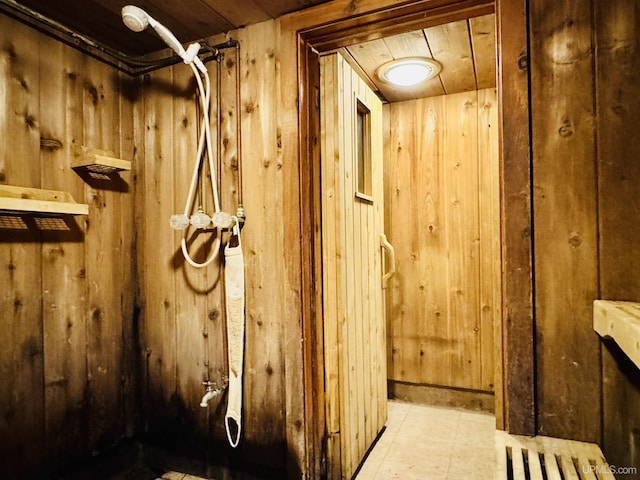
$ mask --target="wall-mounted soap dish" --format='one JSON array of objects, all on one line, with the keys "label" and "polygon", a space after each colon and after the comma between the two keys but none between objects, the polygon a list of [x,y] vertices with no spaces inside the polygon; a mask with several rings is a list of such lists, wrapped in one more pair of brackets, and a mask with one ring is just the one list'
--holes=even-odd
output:
[{"label": "wall-mounted soap dish", "polygon": [[78,170],[92,172],[102,174],[112,174],[121,171],[131,170],[131,162],[126,160],[121,159],[114,157],[111,153],[106,151],[81,147],[75,153],[75,157],[71,163],[72,168]]}]

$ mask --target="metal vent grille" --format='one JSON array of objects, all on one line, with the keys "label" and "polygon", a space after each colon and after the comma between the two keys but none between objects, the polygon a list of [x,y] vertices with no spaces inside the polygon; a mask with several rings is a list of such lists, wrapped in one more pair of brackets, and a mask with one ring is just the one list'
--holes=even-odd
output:
[{"label": "metal vent grille", "polygon": [[545,437],[529,437],[510,435],[499,430],[496,434],[497,464],[495,480],[616,480],[598,445],[588,443]]}]

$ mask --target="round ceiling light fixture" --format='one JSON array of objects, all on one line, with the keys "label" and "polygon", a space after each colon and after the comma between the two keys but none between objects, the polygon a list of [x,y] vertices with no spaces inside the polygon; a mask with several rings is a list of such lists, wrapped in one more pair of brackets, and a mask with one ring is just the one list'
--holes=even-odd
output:
[{"label": "round ceiling light fixture", "polygon": [[421,83],[438,75],[442,68],[440,63],[430,58],[418,57],[410,57],[393,60],[384,64],[377,69],[376,74],[380,80],[398,86],[412,86]]}]

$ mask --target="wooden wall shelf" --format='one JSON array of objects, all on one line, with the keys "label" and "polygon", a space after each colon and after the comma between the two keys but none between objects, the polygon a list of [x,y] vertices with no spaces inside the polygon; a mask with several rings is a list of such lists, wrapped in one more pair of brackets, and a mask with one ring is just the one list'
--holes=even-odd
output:
[{"label": "wooden wall shelf", "polygon": [[69,193],[60,191],[31,188],[6,185],[0,185],[0,210],[12,212],[21,212],[76,215],[88,215],[88,204],[78,204]]},{"label": "wooden wall shelf", "polygon": [[115,173],[120,171],[131,170],[131,162],[111,156],[109,152],[95,149],[89,149],[85,147],[81,147],[76,153],[76,157],[72,162],[72,168],[82,170],[98,173],[107,174]]},{"label": "wooden wall shelf", "polygon": [[596,300],[594,303],[594,314],[593,325],[594,329],[600,336],[612,338],[632,361],[640,368],[640,303],[625,301]]}]

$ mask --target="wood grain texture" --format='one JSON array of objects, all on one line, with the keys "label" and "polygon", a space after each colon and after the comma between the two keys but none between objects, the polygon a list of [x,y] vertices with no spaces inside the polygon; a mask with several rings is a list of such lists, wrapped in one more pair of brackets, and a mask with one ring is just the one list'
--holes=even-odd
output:
[{"label": "wood grain texture", "polygon": [[[123,321],[120,299],[120,273],[116,268],[105,272],[103,266],[114,258],[125,258],[126,252],[121,251],[120,235],[122,226],[118,217],[121,207],[121,194],[117,191],[86,183],[85,196],[92,210],[85,236],[85,255],[86,273],[91,278],[100,278],[100,282],[89,282],[85,314],[87,318],[87,373],[89,380],[89,405],[96,413],[89,419],[89,443],[107,446],[115,444],[125,427],[118,422],[122,417],[121,389],[122,369],[122,331]],[[119,146],[119,95],[117,82],[112,82],[110,76],[113,72],[112,68],[97,62],[93,62],[86,67],[83,85],[83,144],[96,149],[115,151]],[[105,235],[103,231],[109,231],[112,235]]]},{"label": "wood grain texture", "polygon": [[[43,245],[43,309],[47,324],[44,338],[45,374],[46,436],[48,460],[58,467],[71,459],[81,458],[89,447],[87,421],[88,407],[85,396],[88,389],[86,324],[84,318],[86,307],[86,293],[85,243],[68,238],[67,232],[60,232]],[[48,54],[41,62],[41,71],[49,81],[41,85],[41,137],[59,141],[63,148],[42,151],[42,186],[53,188],[64,188],[76,198],[84,200],[84,182],[69,169],[74,156],[71,147],[82,139],[82,95],[79,83],[69,74],[81,71],[86,61],[80,53],[67,48],[58,42],[42,37],[40,46]],[[73,225],[81,236],[85,225],[84,218],[75,219]]]},{"label": "wood grain texture", "polygon": [[[321,88],[322,186],[323,302],[325,348],[326,414],[328,433],[328,469],[333,478],[350,478],[386,420],[386,382],[384,328],[379,237],[383,227],[382,138],[380,134],[382,126],[382,106],[375,94],[338,53],[321,57]],[[363,121],[371,124],[371,191],[368,200],[358,197],[358,171],[355,123],[359,104],[368,110]]]},{"label": "wood grain texture", "polygon": [[[145,308],[142,332],[144,369],[146,416],[149,423],[148,431],[166,434],[161,442],[168,448],[181,449],[188,454],[186,444],[208,456],[212,462],[222,465],[231,463],[224,427],[225,395],[211,400],[208,413],[198,405],[205,390],[201,382],[206,379],[220,383],[227,374],[226,329],[223,297],[223,257],[219,256],[209,267],[199,271],[186,264],[179,249],[180,233],[174,234],[160,218],[168,219],[172,213],[182,210],[195,159],[194,154],[198,128],[193,101],[195,84],[190,70],[182,64],[153,74],[145,85],[144,100],[140,111],[144,132],[139,138],[143,145],[145,207],[157,211],[153,218],[141,218],[145,260],[142,266]],[[222,210],[235,214],[237,205],[239,162],[242,161],[244,205],[248,220],[242,232],[245,263],[246,312],[243,420],[242,441],[235,456],[244,462],[283,472],[287,464],[284,337],[286,305],[284,275],[286,253],[283,208],[284,186],[278,122],[278,65],[277,22],[265,22],[237,32],[241,57],[236,60],[234,49],[225,50],[221,66],[221,107],[214,106],[212,121],[214,156],[223,162],[217,169]],[[216,233],[196,234],[189,232],[189,250],[201,261],[208,257]],[[236,107],[236,73],[240,75],[241,95],[240,111]],[[242,160],[236,134],[238,114],[242,124]],[[216,90],[216,64],[210,64],[210,73]],[[207,192],[202,198],[212,212],[212,199]],[[228,239],[228,232],[222,232],[223,246]],[[222,135],[219,144],[215,140],[218,131]],[[168,432],[180,433],[172,438]]]},{"label": "wood grain texture", "polygon": [[476,84],[477,89],[492,88],[496,86],[496,41],[495,37],[496,21],[495,15],[482,15],[484,16],[474,17],[468,20],[472,48],[475,68]]},{"label": "wood grain texture", "polygon": [[245,350],[245,390],[244,417],[247,446],[246,459],[275,468],[283,468],[286,462],[285,435],[285,372],[283,336],[286,323],[283,315],[285,303],[283,276],[287,246],[283,241],[286,228],[283,201],[283,165],[279,150],[278,93],[277,75],[279,66],[277,35],[277,23],[270,20],[237,33],[241,44],[241,113],[243,137],[243,185],[245,193],[245,208],[249,218],[243,232],[247,300]]},{"label": "wood grain texture", "polygon": [[[478,2],[474,5],[460,3],[447,10],[446,2],[430,3],[420,2],[398,7],[395,2],[366,1],[355,4],[341,0],[329,6],[323,5],[283,17],[281,21],[283,32],[287,32],[291,38],[285,45],[285,51],[292,51],[296,42],[303,50],[311,45],[321,51],[383,37],[415,28],[422,28],[478,15],[493,13],[493,4],[486,10],[482,10],[487,6]],[[297,155],[299,145],[305,145],[308,133],[303,122],[298,129],[295,122],[296,117],[285,112],[287,120],[283,125],[283,133],[285,157],[293,160]],[[519,84],[507,89],[512,96],[505,103],[509,112],[507,124],[515,130],[527,130],[526,123],[527,114],[522,115],[522,97],[518,92],[527,91]],[[283,79],[291,91],[295,88],[303,99],[307,96],[304,71],[300,71],[302,82],[298,84],[291,73],[296,70],[292,55],[283,55],[284,74]],[[509,238],[518,243],[523,211],[518,197],[516,202],[508,201],[504,210],[508,213],[510,233],[517,232]],[[528,284],[524,281],[509,290],[509,299],[517,304],[530,305],[531,280]],[[511,255],[517,245],[509,245],[509,277],[526,276],[530,269],[521,269],[522,258]],[[509,144],[514,147],[510,154],[514,164],[528,157],[514,153],[528,144],[528,137],[519,134]],[[302,224],[308,216],[305,212],[310,210],[311,197],[303,197]],[[506,77],[520,79],[522,75],[513,75],[516,63],[505,66]],[[516,28],[509,33],[521,32],[514,39],[519,40],[524,30],[525,21],[515,23]],[[516,393],[512,411],[519,413],[520,399]],[[307,315],[302,324],[307,326],[310,319]],[[523,43],[512,43],[519,49]],[[525,260],[529,265],[529,256]],[[307,364],[313,370],[313,364]],[[497,333],[502,338],[500,329]],[[420,19],[415,15],[418,11]]]},{"label": "wood grain texture", "polygon": [[[35,476],[68,468],[76,461],[113,444],[130,430],[131,410],[125,416],[124,383],[131,387],[131,363],[123,363],[123,338],[131,338],[132,297],[128,292],[133,291],[133,271],[131,267],[132,229],[123,232],[119,211],[133,212],[125,178],[97,180],[81,176],[70,168],[76,148],[90,140],[120,156],[130,156],[132,145],[120,136],[122,117],[130,112],[130,96],[121,96],[122,86],[115,71],[2,15],[0,30],[10,35],[3,38],[3,106],[0,123],[3,139],[1,183],[64,191],[83,203],[90,203],[89,216],[76,218],[27,216],[12,217],[25,228],[3,228],[0,232],[0,249],[9,282],[2,309],[5,325],[3,341],[14,346],[3,353],[1,367],[10,383],[3,398],[2,435],[0,470],[5,478]],[[10,368],[4,361],[11,358]]]},{"label": "wood grain texture", "polygon": [[[531,47],[532,73],[532,138],[534,181],[536,351],[538,434],[595,442],[600,440],[600,357],[598,340],[592,329],[592,302],[598,291],[597,200],[593,52],[591,25],[593,20],[589,1],[579,2],[561,8],[552,2],[540,1],[533,5],[531,11],[532,28],[536,35]],[[545,108],[534,107],[545,103]]]},{"label": "wood grain texture", "polygon": [[504,383],[502,390],[496,394],[504,396],[504,412],[496,417],[504,422],[497,425],[513,433],[529,435],[535,434],[535,401],[533,315],[533,305],[531,189],[529,114],[529,96],[527,29],[527,3],[520,0],[498,1],[496,6],[498,50],[501,54],[498,67],[498,97],[501,101],[499,115],[501,164],[500,173],[502,260],[502,286],[503,326],[499,341],[503,346],[502,362]]},{"label": "wood grain texture", "polygon": [[[37,471],[46,456],[67,464],[73,456],[90,453],[131,427],[111,413],[133,408],[131,399],[121,400],[131,391],[130,360],[118,355],[135,347],[132,292],[140,288],[143,352],[135,361],[144,365],[141,384],[160,399],[143,405],[153,428],[164,428],[165,413],[175,427],[180,396],[186,398],[193,432],[203,429],[202,411],[190,406],[198,391],[194,383],[203,372],[203,353],[196,351],[206,323],[200,309],[205,310],[210,334],[215,337],[217,304],[214,294],[205,301],[184,286],[187,282],[175,269],[176,239],[163,224],[180,200],[163,198],[170,185],[181,186],[182,163],[171,157],[188,154],[187,142],[194,125],[180,126],[181,115],[188,116],[189,103],[183,96],[183,70],[159,74],[158,90],[148,98],[137,95],[132,83],[70,50],[41,41],[34,32],[3,16],[0,73],[2,77],[0,127],[6,141],[0,143],[0,178],[2,182],[69,191],[78,200],[91,202],[87,238],[83,220],[72,233],[9,229],[0,230],[0,251],[8,285],[2,297],[3,343],[10,346],[0,353],[0,368],[8,386],[0,394],[4,410],[0,428],[10,440],[1,443],[3,473],[10,479],[27,462]],[[580,7],[531,1],[534,56],[534,112],[536,143],[537,216],[540,325],[544,338],[540,344],[542,426],[576,436],[598,424],[591,410],[599,401],[600,387],[582,360],[592,361],[592,349],[567,350],[579,365],[559,363],[567,378],[588,384],[588,402],[572,388],[567,399],[547,374],[564,352],[555,347],[568,340],[577,344],[573,329],[579,323],[578,335],[594,335],[586,325],[589,315],[566,313],[570,305],[586,311],[594,296],[634,298],[637,288],[636,255],[638,236],[633,221],[636,208],[636,110],[637,9],[635,3],[619,0],[606,7],[583,1]],[[298,150],[298,96],[307,86],[298,84],[295,63],[296,37],[289,32],[278,44],[277,26],[269,33],[247,30],[244,40],[270,73],[261,74],[248,58],[243,64],[251,83],[245,107],[258,105],[248,127],[261,141],[247,133],[248,155],[275,158],[276,169],[253,158],[252,189],[261,192],[251,207],[261,219],[246,235],[262,243],[258,279],[253,278],[254,315],[277,317],[264,340],[252,332],[260,347],[250,363],[260,369],[258,354],[277,360],[284,373],[266,388],[274,405],[250,405],[254,420],[272,415],[279,442],[277,464],[295,442],[295,459],[304,457],[304,418],[300,352],[309,340],[309,325],[301,325],[299,291],[302,276],[301,244],[312,235],[292,226],[307,206],[297,172],[309,161]],[[532,375],[531,243],[527,76],[525,35],[525,1],[498,2],[502,60],[500,80],[502,143],[504,294],[505,307],[506,421],[512,431],[532,434],[534,381]],[[637,377],[620,354],[607,344],[603,350],[604,447],[611,459],[621,465],[637,463]],[[123,180],[138,178],[139,193],[86,184],[67,168],[72,144],[87,140],[134,160],[134,172]],[[342,1],[305,14],[303,26],[362,15],[397,2],[368,1],[355,3]],[[224,364],[219,337],[208,345],[214,368]],[[583,48],[595,22],[598,56]],[[254,42],[274,45],[273,56],[262,56]],[[131,218],[136,218],[136,255],[131,255]],[[224,173],[233,175],[232,134]],[[437,220],[435,203],[425,200],[427,217]],[[274,232],[266,224],[280,212],[286,212]],[[429,127],[434,112],[416,119],[416,125]],[[135,278],[130,275],[131,258],[142,257]],[[379,38],[383,30],[364,29],[366,39]],[[595,131],[597,157],[587,146]],[[594,80],[586,57],[594,59],[597,75]],[[414,342],[403,348],[402,353],[419,352]],[[90,357],[83,356],[83,342],[91,342]],[[598,222],[598,251],[594,250],[596,214]],[[256,438],[267,437],[267,431],[250,433]],[[275,267],[261,260],[276,256]],[[279,334],[272,351],[266,343]],[[563,414],[562,421],[551,418],[555,411]],[[281,125],[279,129],[260,125],[270,122]],[[593,21],[583,18],[594,7]],[[562,251],[561,262],[548,262]],[[429,141],[441,141],[432,130]],[[270,289],[275,279],[285,285]],[[193,342],[197,347],[180,356]],[[143,102],[150,103],[146,119]],[[480,251],[493,248],[481,242]],[[130,100],[138,103],[132,114]],[[171,105],[175,93],[181,100]]]},{"label": "wood grain texture", "polygon": [[[224,338],[220,313],[221,309],[220,289],[212,291],[220,282],[220,269],[196,269],[188,266],[180,250],[174,245],[172,268],[175,292],[175,320],[176,402],[177,416],[183,420],[177,423],[177,441],[187,444],[195,440],[206,442],[210,427],[206,420],[207,410],[199,406],[204,392],[203,382],[210,381],[221,387],[225,350],[218,342]],[[191,180],[197,152],[196,131],[203,131],[196,113],[201,110],[197,105],[201,98],[196,95],[195,80],[191,69],[181,65],[173,68],[172,85],[176,92],[171,99],[171,125],[165,129],[173,140],[172,150],[169,161],[173,164],[173,185],[166,193],[173,192],[172,212],[182,212]],[[189,231],[189,250],[197,261],[204,262],[215,248],[220,255],[222,249],[214,241],[220,236],[216,233]],[[209,168],[203,168],[205,179],[199,186],[198,194],[205,212],[213,212],[213,204]],[[214,106],[211,113],[213,120],[212,131],[217,132],[217,110]],[[211,402],[211,411],[219,412],[220,396]],[[218,413],[215,417],[219,426],[222,416]],[[166,229],[167,222],[157,222]],[[217,152],[218,147],[214,144],[213,151]],[[214,68],[211,73],[215,83]],[[212,318],[219,320],[214,324]],[[210,316],[210,310],[216,313]],[[218,370],[209,367],[215,365]]]},{"label": "wood grain texture", "polygon": [[[25,469],[31,476],[43,472],[42,452],[45,446],[44,435],[45,409],[42,400],[44,393],[43,311],[42,306],[42,254],[41,237],[36,228],[23,232],[22,238],[14,231],[4,231],[0,247],[3,269],[3,290],[0,308],[3,324],[1,339],[3,346],[0,356],[0,370],[7,383],[3,386],[0,401],[3,411],[0,422],[2,442],[0,448],[0,466],[3,476],[8,478],[21,476]],[[39,39],[26,28],[2,16],[2,55],[1,70],[4,98],[0,124],[3,134],[4,151],[3,180],[16,185],[39,187],[40,181],[39,148],[39,113]],[[20,33],[21,41],[16,42],[13,36]],[[11,26],[15,28],[10,35]]]},{"label": "wood grain texture", "polygon": [[[495,15],[491,14],[455,21],[451,23],[397,34],[352,45],[345,49],[362,72],[366,81],[389,102],[395,102],[494,87],[496,83],[495,20]],[[376,74],[378,67],[389,61],[408,57],[422,57],[431,58],[439,62],[442,67],[440,74],[418,85],[410,87],[399,87],[380,80]]]},{"label": "wood grain texture", "polygon": [[474,62],[471,46],[467,19],[423,29],[434,58],[439,60],[446,68],[442,70],[440,77],[445,93],[458,93],[464,91],[477,90]]},{"label": "wood grain texture", "polygon": [[[159,22],[169,28],[180,42],[186,44],[216,35],[223,35],[233,30],[280,17],[282,15],[321,3],[327,0],[254,0],[230,2],[223,0],[189,0],[178,4],[168,0],[155,0],[151,2],[146,1],[138,4]],[[22,5],[35,11],[35,15],[42,15],[106,46],[134,57],[147,54],[156,55],[167,47],[150,29],[142,32],[133,32],[124,26],[121,17],[121,10],[125,3],[117,0],[64,0],[56,5],[38,0],[25,0]]]},{"label": "wood grain texture", "polygon": [[385,167],[386,230],[396,249],[397,277],[392,280],[387,304],[388,336],[392,354],[388,360],[389,378],[400,381],[492,391],[494,379],[493,340],[495,322],[499,322],[500,308],[498,186],[494,175],[498,167],[497,134],[491,132],[491,124],[496,127],[497,104],[494,90],[485,90],[394,104],[387,106],[391,131]]},{"label": "wood grain texture", "polygon": [[[636,154],[640,140],[637,131],[640,121],[639,88],[636,80],[640,74],[640,66],[637,59],[639,49],[638,36],[640,13],[637,2],[620,0],[604,5],[594,2],[595,36],[597,49],[596,78],[597,147],[599,232],[599,265],[600,299],[640,301],[640,285],[638,248],[640,233],[637,220],[640,213],[638,201],[638,187],[640,179],[640,169]],[[602,446],[608,461],[617,465],[640,466],[640,439],[638,435],[640,424],[640,376],[637,369],[615,345],[605,342],[602,351],[603,433]]]},{"label": "wood grain texture", "polygon": [[172,98],[171,88],[173,77],[172,69],[163,69],[146,78],[142,90],[142,103],[135,107],[144,111],[143,124],[135,126],[145,132],[141,144],[136,143],[136,149],[141,152],[138,164],[144,163],[144,176],[139,177],[140,187],[144,193],[144,212],[155,211],[153,216],[145,214],[138,225],[139,237],[143,242],[144,249],[141,253],[144,282],[142,286],[142,311],[140,331],[141,358],[144,382],[143,391],[143,402],[148,433],[161,437],[167,435],[176,419],[176,406],[173,402],[176,390],[176,340],[175,271],[173,267],[174,256],[179,254],[179,234],[167,228],[166,220],[174,213],[173,185],[174,181],[173,135],[164,133],[173,131]]}]

